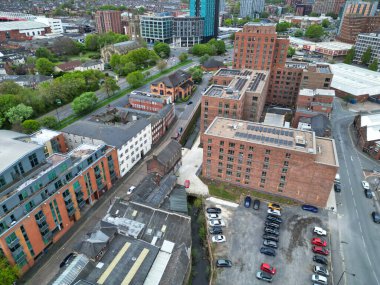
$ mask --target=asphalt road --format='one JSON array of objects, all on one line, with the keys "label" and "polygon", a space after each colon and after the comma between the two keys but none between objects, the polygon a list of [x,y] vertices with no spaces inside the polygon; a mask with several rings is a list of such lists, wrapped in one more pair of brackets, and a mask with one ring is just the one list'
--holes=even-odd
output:
[{"label": "asphalt road", "polygon": [[[378,163],[370,159],[355,148],[356,139],[351,136],[350,127],[353,121],[355,114],[342,108],[339,99],[335,99],[332,123],[334,136],[340,165],[340,172],[342,188],[342,192],[336,195],[338,215],[338,220],[341,243],[340,247],[344,257],[344,262],[343,267],[346,271],[340,284],[365,285],[380,285],[380,269],[378,265],[380,262],[380,248],[377,243],[379,236],[379,225],[373,223],[370,213],[379,208],[377,200],[365,198],[361,182],[364,178],[363,169],[373,169],[378,166]],[[343,272],[334,272],[334,280],[338,281]]]}]

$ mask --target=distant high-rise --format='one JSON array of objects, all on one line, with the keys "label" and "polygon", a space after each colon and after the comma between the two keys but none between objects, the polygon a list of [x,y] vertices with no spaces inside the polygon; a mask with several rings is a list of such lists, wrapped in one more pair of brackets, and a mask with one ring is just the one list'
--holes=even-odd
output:
[{"label": "distant high-rise", "polygon": [[190,0],[190,16],[204,17],[204,29],[203,36],[204,41],[207,41],[218,36],[219,16],[219,0]]},{"label": "distant high-rise", "polygon": [[265,0],[241,0],[240,5],[240,17],[246,17],[248,16],[253,18],[256,15],[261,13],[265,10],[264,9]]},{"label": "distant high-rise", "polygon": [[109,10],[105,10],[107,11],[97,11],[95,15],[96,29],[98,33],[108,33],[106,32],[122,33],[121,16],[121,11]]},{"label": "distant high-rise", "polygon": [[334,13],[338,15],[340,11],[340,9],[344,6],[345,2],[345,0],[316,0],[314,5],[313,6],[313,12],[320,14]]}]

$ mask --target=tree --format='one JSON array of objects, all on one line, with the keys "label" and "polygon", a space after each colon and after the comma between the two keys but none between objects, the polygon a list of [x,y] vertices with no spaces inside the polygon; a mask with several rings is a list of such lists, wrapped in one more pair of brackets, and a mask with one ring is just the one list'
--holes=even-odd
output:
[{"label": "tree", "polygon": [[320,39],[324,34],[324,30],[322,26],[321,25],[313,24],[306,29],[305,36],[309,38],[316,39]]},{"label": "tree", "polygon": [[297,29],[294,34],[294,37],[302,37],[303,35],[303,31],[301,29]]},{"label": "tree", "polygon": [[292,57],[295,53],[296,52],[295,48],[294,48],[290,46],[289,45],[287,53],[287,57]]},{"label": "tree", "polygon": [[320,15],[320,14],[315,12],[311,12],[309,16],[312,17],[319,17]]},{"label": "tree", "polygon": [[373,71],[377,71],[378,69],[378,60],[376,59],[375,58],[371,64],[370,64],[368,68]]},{"label": "tree", "polygon": [[224,54],[226,50],[224,41],[222,40],[211,39],[207,44],[208,45],[212,46],[216,51],[217,55]]},{"label": "tree", "polygon": [[289,28],[291,27],[291,24],[287,22],[279,22],[281,23],[277,23],[276,27],[276,31],[279,32],[286,32],[288,29]]},{"label": "tree", "polygon": [[46,116],[39,120],[41,126],[51,129],[55,129],[58,125],[58,121],[57,121],[56,117],[52,116]]},{"label": "tree", "polygon": [[121,75],[125,76],[134,71],[136,71],[136,65],[132,62],[127,62],[119,71],[119,75]]},{"label": "tree", "polygon": [[144,78],[144,76],[141,71],[135,71],[131,73],[126,77],[127,82],[129,83],[131,87],[135,88],[141,85]]},{"label": "tree", "polygon": [[199,67],[192,67],[194,68],[190,68],[189,71],[192,76],[193,81],[198,84],[202,82],[203,72]]},{"label": "tree", "polygon": [[269,13],[264,11],[264,13],[263,11],[260,15],[260,18],[268,18],[269,17]]},{"label": "tree", "polygon": [[53,63],[49,60],[45,58],[39,58],[36,62],[36,68],[39,73],[39,74],[46,75],[51,75],[54,71],[54,63]]},{"label": "tree", "polygon": [[80,50],[79,46],[70,38],[68,37],[64,37],[58,39],[53,42],[52,49],[57,55],[78,55],[80,51]]},{"label": "tree", "polygon": [[167,62],[164,60],[160,60],[157,64],[157,68],[161,71],[163,71],[167,66]]},{"label": "tree", "polygon": [[235,40],[235,33],[231,33],[231,35],[229,37],[230,40],[233,41]]},{"label": "tree", "polygon": [[346,64],[351,64],[354,58],[355,54],[355,48],[353,47],[349,50],[348,51],[343,62]]},{"label": "tree", "polygon": [[82,114],[87,112],[93,109],[95,106],[98,99],[95,93],[93,92],[85,92],[78,97],[74,99],[71,105],[71,106],[73,110],[76,114]]},{"label": "tree", "polygon": [[3,256],[1,256],[0,259],[0,276],[1,284],[7,285],[11,285],[15,283],[18,278],[20,274],[20,270],[16,265],[14,266],[10,265],[7,259]]},{"label": "tree", "polygon": [[98,35],[92,34],[90,34],[86,36],[84,43],[86,50],[93,51],[97,51],[99,48],[99,39]]},{"label": "tree", "polygon": [[157,55],[158,55],[162,58],[168,58],[170,55],[170,46],[168,44],[161,42],[156,42],[153,48]]},{"label": "tree", "polygon": [[188,58],[188,54],[186,53],[181,53],[178,58],[179,58],[180,61],[183,62],[187,60]]},{"label": "tree", "polygon": [[102,87],[102,88],[106,93],[108,97],[109,97],[112,92],[112,96],[113,95],[115,91],[119,90],[120,88],[117,84],[116,80],[111,77],[107,76],[108,77],[105,77]]},{"label": "tree", "polygon": [[20,123],[25,120],[29,118],[30,118],[33,113],[33,108],[29,106],[27,106],[21,103],[16,106],[9,109],[5,114],[11,124],[15,124]]},{"label": "tree", "polygon": [[207,54],[206,54],[202,56],[201,56],[199,60],[200,63],[203,64],[211,57]]},{"label": "tree", "polygon": [[330,24],[329,20],[327,19],[323,19],[321,24],[323,28],[328,28]]},{"label": "tree", "polygon": [[229,18],[228,18],[224,20],[224,26],[231,27],[233,24],[233,20]]},{"label": "tree", "polygon": [[372,50],[371,47],[368,47],[366,51],[363,54],[361,58],[361,62],[366,65],[368,65],[369,61],[370,62]]},{"label": "tree", "polygon": [[20,94],[23,90],[24,88],[19,85],[13,81],[5,81],[1,83],[0,84],[0,94],[11,94],[15,95]]},{"label": "tree", "polygon": [[29,134],[32,133],[33,133],[40,129],[41,126],[39,121],[33,120],[25,120],[22,124],[22,126],[25,132]]},{"label": "tree", "polygon": [[51,60],[49,61],[53,61],[55,56],[53,54],[50,50],[45,47],[40,47],[36,50],[35,55],[38,58],[45,58]]},{"label": "tree", "polygon": [[338,15],[332,12],[330,12],[325,15],[327,16],[329,16],[332,17],[335,21],[338,17]]}]

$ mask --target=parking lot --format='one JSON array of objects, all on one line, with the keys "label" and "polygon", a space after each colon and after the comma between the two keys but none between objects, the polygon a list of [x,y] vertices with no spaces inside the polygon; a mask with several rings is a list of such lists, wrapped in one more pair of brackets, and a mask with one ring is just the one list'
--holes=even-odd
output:
[{"label": "parking lot", "polygon": [[[264,230],[267,213],[267,204],[261,202],[260,209],[246,208],[242,205],[236,208],[232,208],[221,205],[217,205],[208,203],[206,207],[218,207],[222,209],[222,217],[226,224],[223,230],[227,242],[216,244],[214,248],[214,260],[221,258],[230,259],[232,262],[232,268],[216,268],[216,284],[220,285],[239,284],[243,285],[247,284],[265,284],[267,283],[256,279],[256,274],[260,269],[261,262],[268,263],[276,268],[277,272],[273,279],[273,284],[282,284],[303,285],[312,283],[311,278],[314,265],[320,265],[312,261],[313,255],[311,241],[312,237],[318,237],[312,233],[314,226],[320,226],[327,230],[327,213],[321,209],[318,214],[315,214],[304,211],[299,207],[282,207],[281,217],[283,221],[280,227],[280,234],[276,258],[259,253],[262,246]],[[328,241],[327,248],[331,251],[329,247],[329,235],[322,237]],[[326,267],[330,272],[330,266]]]}]

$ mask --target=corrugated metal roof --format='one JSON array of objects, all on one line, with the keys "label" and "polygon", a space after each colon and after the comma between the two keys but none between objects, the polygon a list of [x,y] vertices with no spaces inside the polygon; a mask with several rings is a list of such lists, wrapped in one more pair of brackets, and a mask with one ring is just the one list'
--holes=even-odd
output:
[{"label": "corrugated metal roof", "polygon": [[89,261],[88,257],[82,254],[79,254],[71,263],[63,273],[56,279],[52,285],[69,285],[73,283],[78,276]]},{"label": "corrugated metal roof", "polygon": [[10,22],[1,22],[0,25],[0,31],[19,30],[26,30],[44,28],[48,28],[49,26],[45,24],[39,22],[31,21],[14,21]]}]

